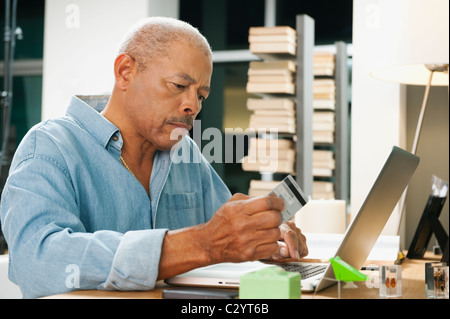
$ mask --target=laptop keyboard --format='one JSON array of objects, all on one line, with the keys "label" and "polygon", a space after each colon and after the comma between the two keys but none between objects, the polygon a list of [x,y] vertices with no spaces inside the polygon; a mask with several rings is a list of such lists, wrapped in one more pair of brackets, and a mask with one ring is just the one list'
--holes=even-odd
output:
[{"label": "laptop keyboard", "polygon": [[304,264],[298,263],[300,264],[276,264],[281,267],[286,271],[293,272],[298,272],[301,274],[301,278],[304,279],[314,276],[321,273],[325,272],[327,265],[325,264]]}]

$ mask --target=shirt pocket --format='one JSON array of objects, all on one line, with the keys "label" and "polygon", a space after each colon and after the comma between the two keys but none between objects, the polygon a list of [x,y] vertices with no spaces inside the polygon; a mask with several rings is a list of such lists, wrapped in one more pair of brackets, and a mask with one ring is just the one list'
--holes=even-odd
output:
[{"label": "shirt pocket", "polygon": [[161,195],[160,202],[158,206],[158,210],[157,219],[159,227],[166,227],[170,229],[176,229],[196,225],[205,222],[205,221],[200,194],[193,192],[191,193],[166,193]]}]

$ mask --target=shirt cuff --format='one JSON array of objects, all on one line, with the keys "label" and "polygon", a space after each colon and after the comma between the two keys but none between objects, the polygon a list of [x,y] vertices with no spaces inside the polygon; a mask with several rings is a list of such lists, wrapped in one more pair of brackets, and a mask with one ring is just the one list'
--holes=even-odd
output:
[{"label": "shirt cuff", "polygon": [[162,245],[167,229],[156,229],[154,230],[143,230],[126,232],[122,238],[115,254],[109,275],[106,281],[97,288],[101,290],[150,290],[154,288],[158,277],[159,265]]}]

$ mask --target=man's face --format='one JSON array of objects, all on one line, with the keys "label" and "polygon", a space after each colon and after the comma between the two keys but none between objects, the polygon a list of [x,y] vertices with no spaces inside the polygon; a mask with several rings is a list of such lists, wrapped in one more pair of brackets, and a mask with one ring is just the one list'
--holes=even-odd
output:
[{"label": "man's face", "polygon": [[212,72],[212,60],[202,52],[182,43],[174,43],[169,50],[170,54],[166,57],[159,59],[148,64],[145,71],[137,71],[126,91],[126,111],[137,134],[153,144],[159,150],[169,150],[183,136],[191,129],[195,118],[201,109],[203,100],[209,95],[210,83]]}]

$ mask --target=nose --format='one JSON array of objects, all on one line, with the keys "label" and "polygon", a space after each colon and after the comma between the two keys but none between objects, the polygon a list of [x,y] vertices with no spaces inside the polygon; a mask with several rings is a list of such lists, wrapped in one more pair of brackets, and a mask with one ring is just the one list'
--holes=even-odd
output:
[{"label": "nose", "polygon": [[185,95],[182,101],[181,107],[181,111],[185,114],[191,116],[195,116],[200,112],[201,108],[201,102],[198,97],[197,92],[188,92],[190,93]]}]

